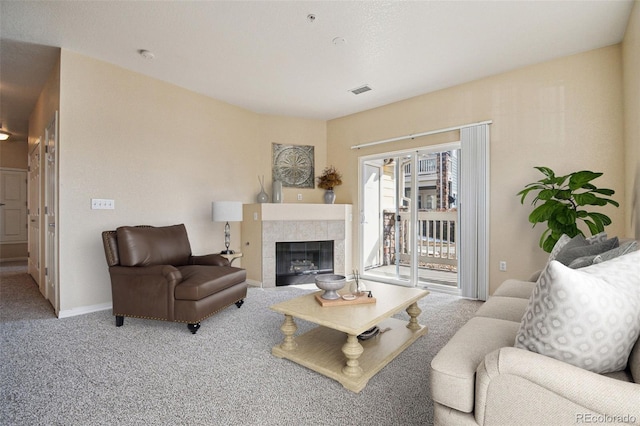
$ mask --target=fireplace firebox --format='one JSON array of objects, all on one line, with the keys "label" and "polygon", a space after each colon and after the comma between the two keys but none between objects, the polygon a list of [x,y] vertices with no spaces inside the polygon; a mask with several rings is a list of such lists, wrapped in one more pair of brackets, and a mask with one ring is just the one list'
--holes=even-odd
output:
[{"label": "fireplace firebox", "polygon": [[334,256],[334,241],[328,241],[281,242],[276,242],[276,286],[283,286],[297,284],[314,283],[316,274],[326,274],[334,272],[333,258]]}]

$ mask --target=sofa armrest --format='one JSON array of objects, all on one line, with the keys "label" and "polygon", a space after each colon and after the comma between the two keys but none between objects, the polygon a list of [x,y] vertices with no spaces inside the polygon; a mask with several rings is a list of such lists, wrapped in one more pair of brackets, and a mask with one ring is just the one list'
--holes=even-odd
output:
[{"label": "sofa armrest", "polygon": [[640,422],[640,384],[619,380],[591,372],[540,354],[513,347],[505,347],[488,354],[478,368],[476,378],[475,416],[478,424],[564,424],[591,423],[599,416],[608,416],[606,423]]},{"label": "sofa armrest", "polygon": [[189,264],[194,265],[222,266],[230,266],[229,260],[223,257],[219,254],[207,254],[209,255],[193,256],[190,257]]}]

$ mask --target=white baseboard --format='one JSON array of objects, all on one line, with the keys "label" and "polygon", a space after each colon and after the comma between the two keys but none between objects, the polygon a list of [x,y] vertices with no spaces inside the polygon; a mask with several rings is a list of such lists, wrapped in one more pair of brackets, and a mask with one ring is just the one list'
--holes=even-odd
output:
[{"label": "white baseboard", "polygon": [[262,282],[249,279],[246,279],[247,285],[253,287],[262,287]]},{"label": "white baseboard", "polygon": [[26,257],[17,257],[15,258],[2,258],[0,259],[0,263],[7,262],[26,261],[29,259]]},{"label": "white baseboard", "polygon": [[76,316],[105,310],[112,309],[112,303],[106,303],[104,304],[93,305],[65,310],[61,310],[58,314],[58,318],[64,318]]}]

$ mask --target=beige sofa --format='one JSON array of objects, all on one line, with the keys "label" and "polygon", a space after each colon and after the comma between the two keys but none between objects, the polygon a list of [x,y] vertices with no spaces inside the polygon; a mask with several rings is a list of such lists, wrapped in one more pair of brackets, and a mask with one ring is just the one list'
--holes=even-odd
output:
[{"label": "beige sofa", "polygon": [[530,281],[506,280],[494,294],[439,352],[431,362],[431,387],[436,425],[547,425],[601,423],[612,424],[640,424],[640,373],[640,343],[636,342],[629,358],[626,370],[605,374],[598,374],[529,350],[514,347],[514,343],[531,295],[536,286],[535,275]]}]

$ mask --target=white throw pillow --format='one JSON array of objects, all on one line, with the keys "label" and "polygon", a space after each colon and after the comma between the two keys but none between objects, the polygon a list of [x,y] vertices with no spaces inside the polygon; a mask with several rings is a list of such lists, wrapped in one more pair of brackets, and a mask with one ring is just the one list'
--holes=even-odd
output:
[{"label": "white throw pillow", "polygon": [[636,251],[608,261],[576,270],[567,267],[556,261],[550,262],[541,275],[531,297],[516,337],[515,346],[548,356],[597,373],[615,372],[625,369],[631,349],[640,336],[640,251]]}]

